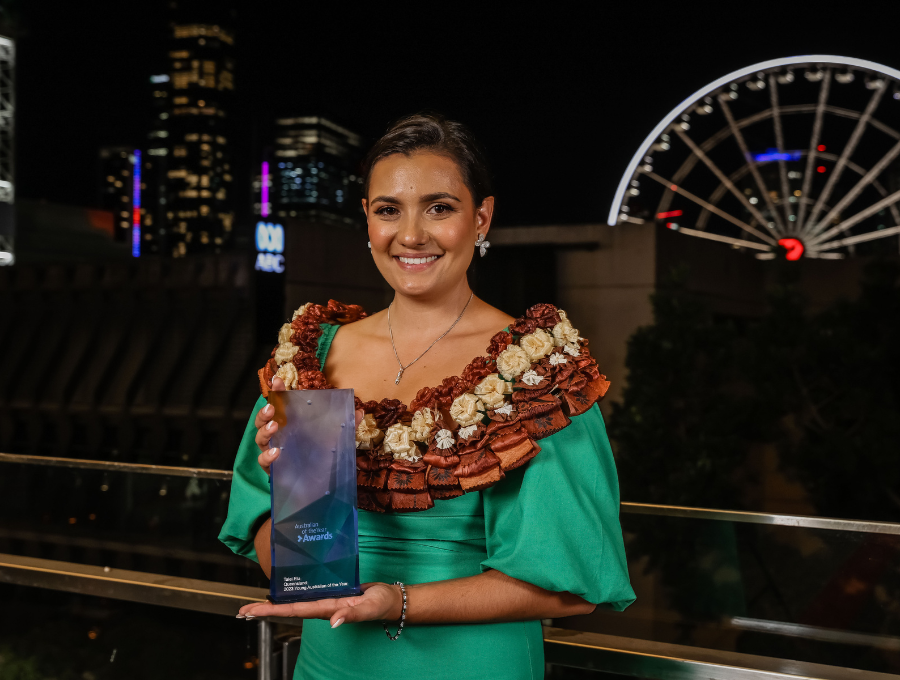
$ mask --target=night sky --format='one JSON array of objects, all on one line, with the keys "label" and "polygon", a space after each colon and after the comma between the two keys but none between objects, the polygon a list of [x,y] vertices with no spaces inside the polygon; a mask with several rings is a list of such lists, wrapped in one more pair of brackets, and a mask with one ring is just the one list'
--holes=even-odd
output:
[{"label": "night sky", "polygon": [[[469,124],[488,150],[496,179],[498,225],[603,222],[619,178],[636,146],[665,113],[700,86],[735,69],[771,58],[812,53],[849,55],[900,67],[897,37],[900,2],[811,3],[668,2],[592,3],[593,10],[576,9],[575,3],[480,3],[475,11],[456,4],[424,3],[394,7],[389,3],[367,3],[367,10],[344,2],[235,1],[238,14],[235,131],[235,159],[239,217],[250,202],[248,177],[261,137],[276,116],[324,113],[374,140],[396,117],[422,110],[436,110]],[[22,197],[84,206],[95,205],[98,190],[97,149],[106,144],[143,144],[149,110],[148,77],[165,63],[166,0],[0,1],[16,22],[18,34],[18,194]]]}]

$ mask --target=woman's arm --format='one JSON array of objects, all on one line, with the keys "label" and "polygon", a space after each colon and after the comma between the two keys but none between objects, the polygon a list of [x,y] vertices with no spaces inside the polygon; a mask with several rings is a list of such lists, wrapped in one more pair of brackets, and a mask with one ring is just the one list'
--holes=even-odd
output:
[{"label": "woman's arm", "polygon": [[[407,585],[408,598],[406,620],[416,624],[478,623],[545,619],[591,613],[596,607],[577,595],[566,592],[552,592],[506,575],[495,569],[474,576],[420,584]],[[333,627],[349,622],[399,620],[402,607],[402,597],[399,587],[383,583],[371,583],[362,585],[363,596],[287,604],[255,603],[242,607],[238,616],[242,618],[270,616],[329,619]],[[270,532],[271,520],[267,520],[258,531],[254,542],[260,565],[268,577],[271,571]]]}]

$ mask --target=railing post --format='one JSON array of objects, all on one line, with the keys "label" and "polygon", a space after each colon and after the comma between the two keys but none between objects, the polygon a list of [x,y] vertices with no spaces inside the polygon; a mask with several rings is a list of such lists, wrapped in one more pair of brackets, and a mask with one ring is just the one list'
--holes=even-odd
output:
[{"label": "railing post", "polygon": [[261,618],[258,622],[258,680],[273,680],[273,651],[272,624],[266,618]]}]

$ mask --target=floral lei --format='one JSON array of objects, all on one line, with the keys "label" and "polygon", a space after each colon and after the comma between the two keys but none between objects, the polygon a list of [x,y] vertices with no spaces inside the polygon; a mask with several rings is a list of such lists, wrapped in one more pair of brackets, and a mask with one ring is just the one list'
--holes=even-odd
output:
[{"label": "floral lei", "polygon": [[[609,384],[564,312],[549,304],[538,304],[490,340],[487,357],[476,357],[459,376],[445,378],[439,387],[421,389],[408,407],[396,399],[363,402],[356,397],[356,408],[366,413],[357,430],[358,506],[366,510],[408,512],[433,508],[435,499],[447,499],[490,487],[502,479],[505,472],[524,465],[541,451],[536,441],[562,430],[571,422],[568,417],[584,413],[607,392]],[[268,381],[278,375],[289,389],[330,389],[316,355],[323,324],[347,324],[368,316],[361,306],[344,304],[331,300],[326,306],[309,303],[299,308],[279,332],[279,344],[259,375],[262,394],[268,396]]]}]

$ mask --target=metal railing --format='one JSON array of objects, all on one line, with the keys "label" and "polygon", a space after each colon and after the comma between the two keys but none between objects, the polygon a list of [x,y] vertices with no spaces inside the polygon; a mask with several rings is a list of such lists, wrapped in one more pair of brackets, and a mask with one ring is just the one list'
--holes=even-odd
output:
[{"label": "metal railing", "polygon": [[[635,677],[665,680],[696,680],[708,678],[719,680],[820,678],[826,680],[889,679],[899,676],[819,664],[545,626],[544,631],[545,655],[548,664],[601,671]],[[0,554],[0,582],[222,615],[233,616],[241,605],[266,599],[267,589],[14,555]],[[621,513],[881,534],[900,535],[900,524],[893,523],[623,502]],[[165,466],[0,453],[0,463],[35,465],[230,481],[233,473],[228,470]],[[837,634],[847,643],[847,636],[859,636],[859,641],[872,646],[874,636],[735,616],[728,626],[744,630],[763,630],[827,641]],[[301,627],[302,620],[269,618],[258,620],[259,663],[258,675],[261,680],[277,678],[273,623]],[[890,636],[879,636],[874,647],[897,652],[900,641]],[[282,664],[281,675],[286,676],[287,664]]]},{"label": "metal railing", "polygon": [[[782,680],[802,678],[829,680],[896,680],[897,676],[797,661],[557,628],[545,626],[543,630],[546,663],[567,667],[603,671],[628,676],[661,680]],[[0,583],[54,590],[233,617],[243,604],[264,601],[267,594],[265,589],[28,557],[0,554]],[[302,626],[302,621],[273,617],[258,620],[259,661],[258,674],[259,680],[273,680],[283,673],[283,668],[276,674],[273,623]]]}]

